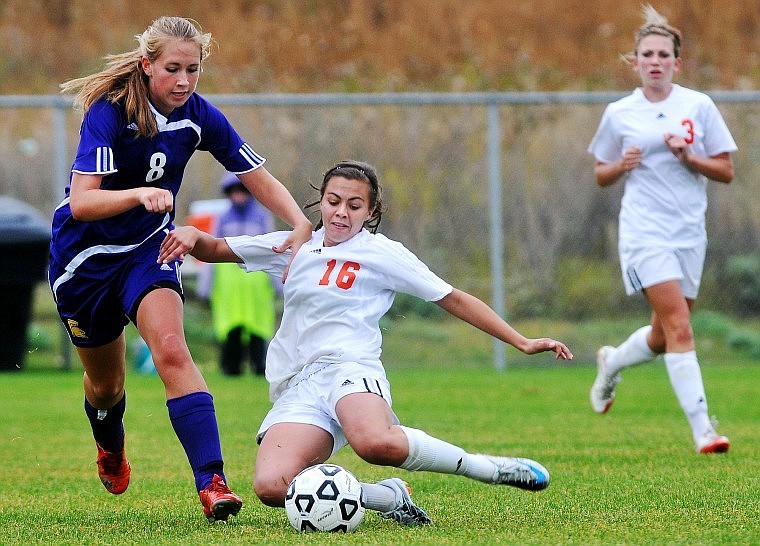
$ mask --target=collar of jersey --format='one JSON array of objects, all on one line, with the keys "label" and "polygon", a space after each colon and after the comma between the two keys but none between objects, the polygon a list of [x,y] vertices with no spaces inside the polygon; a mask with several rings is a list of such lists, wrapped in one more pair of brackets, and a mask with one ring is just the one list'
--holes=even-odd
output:
[{"label": "collar of jersey", "polygon": [[154,107],[152,103],[149,102],[149,106],[155,117],[157,125],[159,131],[168,124],[168,118],[162,114]]}]

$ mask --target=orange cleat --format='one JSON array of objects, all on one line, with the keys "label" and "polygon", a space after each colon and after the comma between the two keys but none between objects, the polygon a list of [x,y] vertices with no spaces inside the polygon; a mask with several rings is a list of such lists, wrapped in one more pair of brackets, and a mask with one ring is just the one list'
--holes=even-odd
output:
[{"label": "orange cleat", "polygon": [[220,476],[214,474],[211,485],[198,492],[203,508],[205,514],[209,522],[213,523],[216,521],[226,521],[230,515],[237,515],[241,508],[243,503],[241,498],[231,490]]},{"label": "orange cleat", "polygon": [[112,453],[105,450],[96,442],[98,453],[97,463],[99,477],[104,486],[110,493],[118,495],[123,493],[128,488],[131,472],[131,468],[129,463],[125,456],[124,449],[117,453]]}]

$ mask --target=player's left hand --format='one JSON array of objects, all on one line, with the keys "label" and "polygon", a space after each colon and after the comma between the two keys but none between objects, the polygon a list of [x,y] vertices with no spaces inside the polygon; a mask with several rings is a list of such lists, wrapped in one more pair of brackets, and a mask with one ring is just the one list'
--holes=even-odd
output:
[{"label": "player's left hand", "polygon": [[688,159],[688,145],[683,137],[672,133],[665,133],[664,138],[665,143],[676,158],[680,161],[686,163]]},{"label": "player's left hand", "polygon": [[529,339],[523,351],[526,354],[534,354],[542,352],[552,351],[556,354],[556,359],[561,360],[573,360],[573,355],[569,348],[564,343],[548,338],[539,338],[537,339]]},{"label": "player's left hand", "polygon": [[194,247],[199,237],[199,233],[197,229],[191,226],[181,226],[167,233],[160,247],[157,263],[168,263],[176,259],[184,260],[186,256]]}]

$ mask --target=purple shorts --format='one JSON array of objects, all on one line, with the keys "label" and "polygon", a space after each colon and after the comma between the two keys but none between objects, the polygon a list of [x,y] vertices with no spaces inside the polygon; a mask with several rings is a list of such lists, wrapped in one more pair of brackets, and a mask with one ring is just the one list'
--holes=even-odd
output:
[{"label": "purple shorts", "polygon": [[130,320],[136,324],[137,310],[142,299],[150,292],[158,288],[172,288],[184,299],[180,271],[181,261],[177,260],[169,264],[157,264],[158,246],[148,242],[124,254],[123,258],[110,268],[99,273],[97,278],[65,271],[65,266],[51,258],[47,277],[57,305],[57,310],[73,344],[80,347],[97,347],[109,343],[119,337]]}]

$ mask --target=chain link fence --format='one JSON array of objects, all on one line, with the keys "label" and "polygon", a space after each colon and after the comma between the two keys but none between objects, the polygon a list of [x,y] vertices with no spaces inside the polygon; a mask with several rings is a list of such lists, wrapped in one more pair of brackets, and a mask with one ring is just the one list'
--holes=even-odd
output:
[{"label": "chain link fence", "polygon": [[[380,231],[404,243],[448,281],[490,302],[498,311],[511,317],[544,315],[582,317],[592,313],[617,312],[632,302],[623,296],[616,251],[617,214],[623,186],[599,189],[593,178],[593,159],[586,150],[606,104],[623,95],[619,93],[405,93],[401,94],[207,95],[208,100],[220,107],[255,150],[269,159],[265,166],[288,187],[299,203],[306,204],[317,194],[309,184],[319,184],[323,172],[339,159],[354,158],[374,163],[380,173],[387,210]],[[757,256],[760,227],[760,179],[758,175],[760,92],[711,92],[740,147],[735,155],[736,179],[731,185],[711,184],[708,217],[709,248],[700,308],[742,312],[743,307],[726,267],[737,259]],[[62,196],[77,143],[80,114],[72,109],[69,98],[57,96],[0,96],[0,194],[26,201],[49,216]],[[177,221],[181,224],[192,201],[220,197],[217,183],[223,168],[207,153],[197,153],[189,163],[177,204]]]}]

